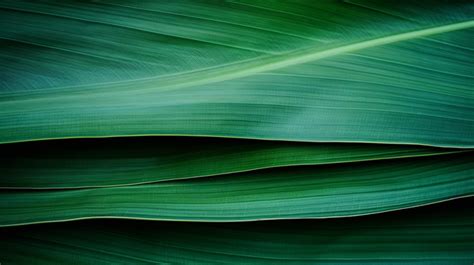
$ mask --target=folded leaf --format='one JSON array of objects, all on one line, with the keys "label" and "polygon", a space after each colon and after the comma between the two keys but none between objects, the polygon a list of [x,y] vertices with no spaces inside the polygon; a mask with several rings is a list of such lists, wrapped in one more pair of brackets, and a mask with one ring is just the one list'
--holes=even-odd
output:
[{"label": "folded leaf", "polygon": [[32,191],[0,190],[0,226],[6,226],[89,218],[132,218],[136,219],[208,221],[243,221],[271,219],[322,218],[363,215],[429,204],[455,198],[474,195],[474,178],[473,173],[474,157],[463,154],[448,155],[417,158],[388,160],[384,161],[308,167],[295,167],[256,171],[231,175],[144,185],[60,191]]},{"label": "folded leaf", "polygon": [[107,264],[334,264],[393,264],[433,264],[438,265],[461,264],[470,264],[474,258],[474,219],[472,215],[474,202],[471,198],[438,205],[384,214],[353,218],[345,218],[334,220],[305,220],[218,224],[179,222],[155,222],[120,220],[98,220],[4,228],[0,229],[2,236],[0,247],[2,251],[2,262],[9,264]]},{"label": "folded leaf", "polygon": [[143,135],[187,135],[289,140],[294,141],[409,143],[440,146],[474,147],[473,70],[474,46],[473,41],[474,9],[472,1],[399,1],[395,4],[385,1],[249,1],[227,2],[203,1],[97,1],[85,2],[63,1],[6,1],[1,1],[0,58],[1,71],[0,108],[0,142],[9,142],[56,138],[99,137]]},{"label": "folded leaf", "polygon": [[0,187],[17,188],[74,188],[100,186],[129,185],[169,180],[200,177],[274,167],[304,165],[328,164],[436,155],[460,152],[465,150],[410,146],[355,144],[335,144],[283,142],[203,138],[173,137],[141,138],[90,139],[9,144],[0,146],[0,170],[2,174],[0,181]]}]

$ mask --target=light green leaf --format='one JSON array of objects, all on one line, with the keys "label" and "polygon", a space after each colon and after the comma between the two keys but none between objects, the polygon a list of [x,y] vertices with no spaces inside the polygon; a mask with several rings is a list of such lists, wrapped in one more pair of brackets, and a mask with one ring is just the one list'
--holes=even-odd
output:
[{"label": "light green leaf", "polygon": [[328,164],[437,155],[464,151],[465,150],[412,146],[379,145],[361,144],[334,144],[308,143],[202,138],[175,137],[139,138],[92,139],[9,144],[0,146],[0,170],[2,174],[0,181],[0,187],[7,188],[72,188],[102,186],[127,185],[217,175],[266,168],[287,166]]},{"label": "light green leaf", "polygon": [[448,155],[417,158],[387,160],[375,162],[328,165],[324,166],[279,168],[275,170],[263,170],[231,175],[144,185],[60,191],[27,191],[5,190],[0,191],[0,226],[6,226],[89,218],[130,218],[139,219],[195,221],[243,221],[271,219],[322,218],[363,215],[388,211],[434,203],[459,197],[474,195],[474,178],[473,173],[474,157],[463,154]]},{"label": "light green leaf", "polygon": [[125,136],[138,135],[187,135],[289,140],[296,141],[404,143],[441,146],[474,147],[473,70],[474,47],[473,38],[474,14],[472,1],[402,1],[395,4],[383,1],[253,1],[225,2],[203,1],[95,1],[91,2],[55,1],[7,1],[0,2],[2,47],[0,51],[1,78],[0,103],[0,142],[10,142],[57,138]]},{"label": "light green leaf", "polygon": [[179,222],[155,222],[120,220],[99,220],[5,228],[0,229],[2,236],[0,243],[2,263],[9,264],[101,264],[278,264],[319,264],[334,265],[347,264],[372,265],[377,264],[392,265],[397,264],[430,265],[471,264],[474,259],[474,219],[472,215],[474,202],[471,198],[438,205],[425,207],[410,210],[363,217],[322,220],[275,221],[242,223],[218,224]]}]

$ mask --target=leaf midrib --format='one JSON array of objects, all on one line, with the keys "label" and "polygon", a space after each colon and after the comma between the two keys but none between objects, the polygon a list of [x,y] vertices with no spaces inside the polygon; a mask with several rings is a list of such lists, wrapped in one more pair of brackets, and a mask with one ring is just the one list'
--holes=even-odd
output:
[{"label": "leaf midrib", "polygon": [[[474,20],[440,26],[432,27],[424,29],[397,34],[359,42],[321,51],[317,48],[312,48],[294,51],[280,55],[265,58],[260,60],[256,60],[249,62],[240,63],[239,66],[244,64],[250,66],[256,61],[260,61],[265,60],[265,62],[257,64],[252,67],[240,67],[241,71],[235,71],[219,76],[211,75],[214,77],[199,80],[187,83],[171,84],[160,87],[171,87],[193,86],[229,80],[252,75],[256,73],[267,72],[295,65],[303,64],[309,62],[335,56],[346,53],[384,45],[413,39],[438,34],[474,27]],[[199,70],[192,74],[203,74]],[[231,64],[225,68],[234,68]],[[213,69],[209,71],[218,72]],[[218,66],[215,68],[222,68]]]},{"label": "leaf midrib", "polygon": [[[168,90],[203,85],[231,80],[253,75],[258,73],[267,72],[287,67],[306,63],[347,53],[388,44],[405,41],[428,36],[450,32],[474,27],[474,20],[470,20],[461,22],[433,27],[381,37],[324,50],[320,50],[319,47],[315,47],[292,51],[284,54],[260,57],[253,59],[191,71],[184,73],[178,73],[165,76],[158,76],[136,79],[132,79],[114,82],[99,83],[68,87],[68,95],[62,95],[57,98],[63,99],[69,97],[77,98],[81,94],[74,94],[70,89],[81,91],[89,89],[94,89],[97,94],[119,93],[123,95],[130,94],[137,94],[153,92],[157,90]],[[45,95],[57,93],[61,93],[66,87],[55,87],[44,90],[34,91],[22,91],[1,96],[0,94],[0,98],[26,95],[28,100],[37,99],[42,99]],[[129,89],[132,84],[139,89]],[[107,90],[111,88],[114,90]]]}]

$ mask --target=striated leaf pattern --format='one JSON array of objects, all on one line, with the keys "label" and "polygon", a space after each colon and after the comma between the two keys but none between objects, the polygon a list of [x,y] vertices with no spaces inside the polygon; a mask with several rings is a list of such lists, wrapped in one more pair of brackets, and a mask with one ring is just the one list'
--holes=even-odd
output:
[{"label": "striated leaf pattern", "polygon": [[2,71],[0,142],[10,142],[57,138],[96,137],[144,135],[182,135],[335,142],[405,143],[457,147],[473,147],[474,118],[472,85],[473,53],[472,33],[474,10],[471,1],[444,2],[438,1],[391,3],[386,4],[368,1],[298,1],[294,3],[266,2],[259,3],[233,2],[219,4],[205,1],[178,1],[168,4],[151,1],[97,1],[78,4],[74,2],[1,1],[3,28],[0,33],[6,48],[1,51],[2,64],[11,66]]},{"label": "striated leaf pattern", "polygon": [[213,224],[181,222],[156,222],[121,220],[99,220],[9,228],[3,235],[4,240],[0,241],[0,247],[6,252],[2,257],[5,262],[29,264],[62,264],[74,261],[74,264],[323,264],[327,265],[346,264],[417,264],[433,264],[437,265],[468,264],[472,261],[474,230],[472,211],[473,200],[469,199],[464,202],[460,200],[438,205],[386,214],[368,216],[364,217],[320,220],[276,221],[221,224]]},{"label": "striated leaf pattern", "polygon": [[471,264],[474,260],[474,227],[472,209],[474,190],[474,1],[466,0],[377,1],[371,0],[233,0],[225,1],[203,0],[154,1],[150,0],[1,0],[0,7],[0,264],[293,264],[410,264],[419,265]]}]

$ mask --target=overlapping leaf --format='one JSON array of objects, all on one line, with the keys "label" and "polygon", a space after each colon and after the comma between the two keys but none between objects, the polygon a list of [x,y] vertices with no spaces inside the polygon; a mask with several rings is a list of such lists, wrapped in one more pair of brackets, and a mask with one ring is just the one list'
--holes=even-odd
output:
[{"label": "overlapping leaf", "polygon": [[221,221],[242,221],[270,219],[323,218],[362,215],[388,211],[434,203],[454,198],[469,196],[474,193],[474,180],[473,173],[474,157],[463,154],[453,154],[423,158],[387,160],[378,162],[358,163],[312,167],[293,167],[282,169],[257,171],[232,175],[134,186],[116,187],[63,191],[24,191],[4,190],[0,192],[0,225],[4,226],[88,218],[97,218],[104,217],[164,220]]},{"label": "overlapping leaf", "polygon": [[2,174],[0,181],[0,187],[9,188],[71,188],[126,185],[199,177],[223,174],[266,168],[287,166],[329,164],[437,155],[451,153],[463,152],[466,150],[412,146],[375,145],[359,144],[335,144],[297,143],[203,138],[165,137],[163,138],[141,138],[53,141],[4,145],[0,146],[0,170]]},{"label": "overlapping leaf", "polygon": [[467,199],[419,209],[363,217],[323,220],[255,222],[224,224],[211,224],[180,222],[154,222],[123,220],[106,221],[100,220],[6,228],[1,228],[2,239],[0,243],[3,262],[13,264],[97,264],[333,264],[429,264],[442,265],[471,263],[474,256],[473,240],[474,236],[473,200]]}]

